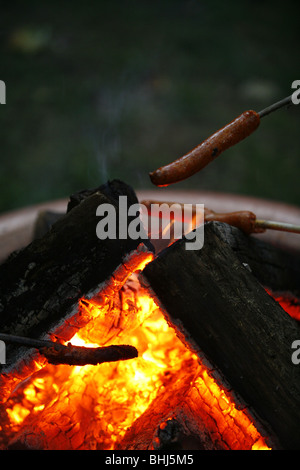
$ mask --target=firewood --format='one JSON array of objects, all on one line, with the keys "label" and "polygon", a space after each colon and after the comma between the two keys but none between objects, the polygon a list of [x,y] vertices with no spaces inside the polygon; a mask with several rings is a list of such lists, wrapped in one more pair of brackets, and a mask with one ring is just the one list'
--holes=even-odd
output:
[{"label": "firewood", "polygon": [[[195,368],[188,359],[184,365],[185,373],[179,377],[175,374],[165,378],[166,382],[147,409],[132,425],[126,432],[122,440],[118,444],[115,450],[162,450],[166,451],[199,450],[250,450],[264,435],[269,439],[266,429],[260,428],[260,433],[252,429],[249,433],[253,416],[243,402],[235,400],[236,409],[226,400],[218,401],[215,395],[214,381],[210,379],[207,369],[200,364]],[[243,408],[243,413],[236,410]],[[270,441],[274,450],[274,442]],[[239,413],[244,416],[239,418]],[[226,394],[230,398],[230,393]],[[222,414],[220,406],[224,412]]]},{"label": "firewood", "polygon": [[[186,364],[187,368],[186,375],[179,380],[175,376],[169,379],[165,387],[161,390],[145,412],[139,417],[127,431],[121,441],[117,445],[116,450],[169,450],[190,450],[194,449],[199,450],[224,450],[229,448],[224,435],[224,441],[215,421],[209,417],[208,411],[212,412],[202,400],[193,385],[196,377],[195,370],[189,368],[189,364]],[[199,376],[200,374],[201,366],[198,371]]]},{"label": "firewood", "polygon": [[[83,297],[90,299],[102,289],[112,280],[120,288],[125,282],[132,270],[137,269],[140,263],[149,256],[151,246],[143,239],[109,239],[101,240],[97,237],[96,230],[97,221],[96,210],[100,204],[113,204],[118,215],[117,194],[127,195],[131,201],[138,202],[133,190],[124,183],[119,181],[108,183],[102,187],[88,192],[86,197],[81,197],[74,202],[67,213],[54,223],[49,231],[23,249],[12,254],[0,267],[0,331],[4,333],[46,339],[51,332],[59,330],[60,325],[61,340],[68,341],[89,319],[78,310],[78,301]],[[1,366],[0,385],[2,376],[8,374],[29,352],[20,346],[8,344],[6,352],[7,364]],[[2,386],[0,395],[5,392]]]},{"label": "firewood", "polygon": [[290,292],[295,296],[300,298],[300,251],[288,251],[273,245],[265,241],[253,236],[244,236],[240,230],[225,223],[219,224],[216,222],[213,226],[216,228],[218,235],[233,251],[240,261],[259,281],[264,286],[275,292],[277,291]]},{"label": "firewood", "polygon": [[[300,449],[299,423],[300,419],[300,376],[291,359],[293,341],[300,338],[300,323],[289,316],[272,297],[266,293],[264,286],[254,275],[256,271],[261,273],[261,269],[252,269],[251,252],[244,256],[241,251],[237,257],[235,249],[241,239],[248,238],[239,231],[237,241],[230,244],[226,241],[222,223],[210,222],[205,225],[205,238],[204,247],[197,251],[186,251],[184,240],[179,240],[159,255],[153,262],[148,264],[142,274],[142,280],[149,286],[159,300],[168,321],[176,330],[179,337],[200,356],[204,355],[228,381],[230,385],[270,428],[273,436],[278,439],[281,447],[287,449]],[[244,249],[248,242],[244,241]],[[267,281],[266,273],[263,277]]]}]

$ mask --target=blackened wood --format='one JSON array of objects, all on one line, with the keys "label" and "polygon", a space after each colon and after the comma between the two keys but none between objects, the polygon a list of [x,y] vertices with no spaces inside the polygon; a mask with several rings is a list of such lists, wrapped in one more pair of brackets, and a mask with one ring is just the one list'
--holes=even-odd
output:
[{"label": "blackened wood", "polygon": [[[66,211],[69,212],[75,207],[85,200],[85,199],[98,192],[102,194],[117,205],[119,196],[127,196],[128,205],[139,203],[134,190],[128,185],[120,180],[113,180],[92,189],[86,189],[78,191],[70,196]],[[35,222],[33,232],[33,238],[41,238],[52,226],[55,222],[61,218],[64,214],[47,210],[42,210],[38,215]]]},{"label": "blackened wood", "polygon": [[118,204],[118,200],[119,196],[126,196],[128,201],[128,205],[138,203],[138,200],[134,190],[128,185],[121,180],[115,179],[116,180],[108,181],[98,187],[91,189],[86,189],[79,191],[75,193],[70,196],[70,200],[67,207],[67,213],[83,201],[88,197],[98,192],[99,192],[111,200]]},{"label": "blackened wood", "polygon": [[290,317],[265,291],[262,285],[242,262],[228,243],[224,240],[221,223],[212,222],[205,225],[205,236],[204,247],[197,251],[185,251],[185,240],[180,240],[162,253],[144,269],[143,276],[150,285],[164,308],[168,322],[174,326],[179,336],[194,349],[199,348],[227,379],[235,391],[253,408],[263,421],[267,422],[283,448],[290,449],[300,449],[299,423],[300,419],[300,370],[292,362],[292,342],[300,338],[300,327],[298,322]]},{"label": "blackened wood", "polygon": [[33,229],[33,235],[32,239],[40,238],[44,236],[51,228],[53,224],[59,220],[60,218],[64,216],[64,213],[55,212],[46,210],[44,210],[39,212],[35,221]]},{"label": "blackened wood", "polygon": [[[115,199],[109,198],[98,190],[84,199],[69,212],[59,219],[43,237],[35,240],[25,248],[12,254],[0,267],[0,332],[36,338],[42,337],[50,331],[58,322],[62,322],[78,304],[78,300],[89,293],[97,290],[100,284],[109,279],[128,254],[135,251],[142,240],[133,240],[129,238],[123,240],[111,239],[100,240],[96,234],[96,226],[100,219],[96,215],[96,210],[99,205],[105,203],[113,204],[118,217],[118,206]],[[6,353],[7,367],[14,362],[20,354],[19,348],[8,344]],[[123,188],[128,186],[123,184]]]},{"label": "blackened wood", "polygon": [[274,291],[288,291],[300,298],[300,234],[299,237],[299,251],[290,252],[262,240],[257,236],[246,236],[237,228],[227,224],[216,223],[210,227],[216,230],[217,235],[230,246],[240,261],[248,266],[251,270],[253,274],[264,286],[269,288]]},{"label": "blackened wood", "polygon": [[[75,207],[80,204],[88,197],[94,194],[98,193],[102,194],[106,197],[118,207],[119,205],[119,196],[126,196],[127,200],[127,207],[139,203],[139,202],[134,190],[128,185],[122,181],[117,179],[104,183],[98,187],[91,189],[87,189],[79,191],[71,195],[67,208],[67,212],[69,212]],[[154,247],[144,230],[142,222],[139,227],[139,232],[142,233],[141,239],[145,245],[149,248],[150,251],[154,251]],[[135,219],[136,215],[131,215],[133,216],[127,214],[127,225],[129,226],[131,222]],[[117,238],[118,236],[118,230],[117,232]]]}]

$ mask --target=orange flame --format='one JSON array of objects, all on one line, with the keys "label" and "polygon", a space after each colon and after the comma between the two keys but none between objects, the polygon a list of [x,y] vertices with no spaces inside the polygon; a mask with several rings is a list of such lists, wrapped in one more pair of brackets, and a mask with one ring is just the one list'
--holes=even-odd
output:
[{"label": "orange flame", "polygon": [[8,440],[22,442],[26,447],[48,449],[113,449],[120,446],[127,430],[147,411],[156,397],[166,389],[171,377],[178,383],[187,376],[189,381],[187,395],[193,405],[195,414],[200,416],[212,436],[217,436],[225,449],[268,449],[266,443],[247,414],[237,408],[229,393],[218,385],[204,365],[199,362],[199,358],[177,338],[174,330],[167,323],[162,312],[146,291],[141,287],[134,274],[117,296],[113,304],[97,306],[97,300],[83,300],[80,307],[90,314],[91,321],[72,338],[72,344],[91,346],[114,344],[130,344],[138,349],[139,357],[130,360],[91,366],[46,365],[17,387],[6,403],[7,424],[5,431]]},{"label": "orange flame", "polygon": [[289,293],[290,294],[284,294],[286,295],[273,293],[270,289],[265,289],[268,294],[273,297],[288,314],[293,318],[299,321],[300,321],[300,301],[296,297]]}]

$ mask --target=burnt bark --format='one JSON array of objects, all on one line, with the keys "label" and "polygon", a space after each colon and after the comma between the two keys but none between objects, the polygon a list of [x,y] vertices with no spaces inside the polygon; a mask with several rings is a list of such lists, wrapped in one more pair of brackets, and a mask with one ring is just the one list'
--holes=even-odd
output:
[{"label": "burnt bark", "polygon": [[67,212],[71,211],[75,207],[85,200],[88,197],[98,192],[99,192],[105,196],[116,204],[118,203],[119,196],[127,195],[128,205],[138,203],[138,200],[134,190],[128,185],[121,181],[116,179],[112,181],[108,181],[96,188],[90,189],[85,189],[77,192],[71,195],[67,208]]},{"label": "burnt bark", "polygon": [[[253,253],[250,249],[245,256],[245,247],[252,243],[240,232],[229,228],[230,233],[237,232],[240,243],[227,236],[228,227],[220,223],[212,222],[205,225],[205,236],[204,247],[197,251],[185,251],[185,240],[180,240],[163,252],[143,270],[143,276],[158,298],[168,321],[176,330],[179,337],[199,354],[204,353],[228,381],[230,385],[257,414],[263,422],[268,424],[274,436],[278,438],[281,447],[288,449],[300,449],[299,425],[300,419],[300,379],[299,368],[292,361],[292,342],[300,338],[300,327],[298,322],[287,314],[274,299],[267,294],[263,285],[268,282],[268,273],[263,273],[265,250],[260,261],[256,259],[255,266],[251,261]],[[258,280],[253,273],[258,274]],[[242,246],[243,250],[236,249]]]},{"label": "burnt bark", "polygon": [[[59,218],[43,236],[35,240],[22,250],[13,253],[0,267],[0,332],[34,338],[43,338],[58,325],[68,319],[68,323],[77,309],[79,299],[84,296],[88,298],[99,291],[101,285],[111,278],[119,266],[126,262],[127,257],[139,250],[140,258],[146,255],[150,248],[146,240],[118,239],[99,240],[96,233],[96,226],[100,219],[96,214],[97,206],[106,203],[114,205],[118,217],[119,210],[116,195],[128,195],[130,201],[137,201],[132,189],[125,184],[118,181],[109,183],[100,188],[88,192],[75,203],[74,198],[68,213]],[[6,357],[7,363],[0,371],[4,372],[22,356],[24,350],[17,345],[7,345]],[[125,267],[123,271],[124,282],[130,272]],[[70,339],[67,335],[64,339]]]},{"label": "burnt bark", "polygon": [[300,244],[299,247],[299,252],[290,252],[259,239],[259,237],[249,236],[244,235],[239,229],[225,223],[221,224],[216,223],[215,225],[219,237],[227,243],[241,262],[248,266],[254,276],[265,286],[274,291],[284,291],[293,293],[295,296],[300,298]]}]

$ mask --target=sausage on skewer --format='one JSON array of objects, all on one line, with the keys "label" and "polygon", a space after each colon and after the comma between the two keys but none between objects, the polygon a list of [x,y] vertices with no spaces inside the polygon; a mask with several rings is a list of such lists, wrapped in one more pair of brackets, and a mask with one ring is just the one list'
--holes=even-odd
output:
[{"label": "sausage on skewer", "polygon": [[245,112],[221,129],[219,130],[187,154],[173,162],[150,173],[150,178],[153,184],[160,186],[164,186],[181,181],[191,176],[202,169],[220,155],[222,152],[243,140],[256,130],[260,123],[260,119],[259,114],[254,111],[250,110]]},{"label": "sausage on skewer", "polygon": [[[256,233],[261,233],[265,231],[264,228],[256,225],[256,215],[251,211],[244,210],[227,213],[218,213],[210,209],[205,207],[204,210],[204,221],[207,222],[212,221],[216,221],[223,222],[238,228],[247,234]],[[151,216],[151,209],[152,205],[157,205],[166,204],[171,207],[175,204],[180,206],[184,211],[184,204],[176,202],[164,201],[144,200],[140,203],[148,208],[146,209],[149,210]],[[192,221],[195,216],[197,212],[194,205],[191,210],[190,217]]]},{"label": "sausage on skewer", "polygon": [[260,124],[260,119],[265,116],[285,106],[290,106],[292,102],[292,95],[277,102],[257,113],[252,110],[246,111],[224,127],[215,133],[191,151],[182,157],[171,163],[158,169],[150,174],[150,178],[153,184],[160,186],[164,186],[181,181],[191,176],[202,169],[216,158],[224,151],[243,140],[254,132]]}]

